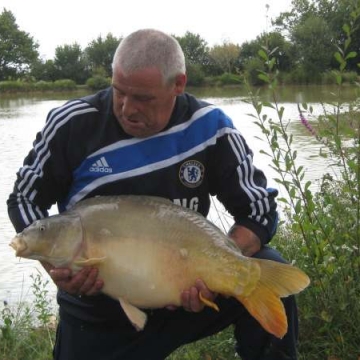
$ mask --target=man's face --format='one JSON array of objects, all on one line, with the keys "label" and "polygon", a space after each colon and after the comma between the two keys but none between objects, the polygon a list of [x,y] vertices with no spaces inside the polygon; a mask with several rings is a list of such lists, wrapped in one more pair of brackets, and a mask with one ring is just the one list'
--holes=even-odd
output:
[{"label": "man's face", "polygon": [[147,137],[156,134],[165,128],[169,121],[175,104],[176,96],[180,94],[184,91],[186,80],[186,75],[179,75],[172,84],[164,84],[162,80],[162,76],[159,70],[155,68],[148,68],[136,71],[125,77],[119,66],[115,68],[112,80],[113,92],[113,111],[120,125],[126,133],[135,137]]}]

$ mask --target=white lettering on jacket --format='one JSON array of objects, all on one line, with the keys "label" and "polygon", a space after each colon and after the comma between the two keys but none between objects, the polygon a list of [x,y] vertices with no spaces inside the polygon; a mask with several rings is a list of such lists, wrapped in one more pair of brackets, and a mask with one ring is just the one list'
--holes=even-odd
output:
[{"label": "white lettering on jacket", "polygon": [[189,200],[187,198],[179,199],[175,199],[173,200],[174,204],[180,205],[180,206],[191,209],[197,211],[198,209],[199,202],[199,198],[198,197],[194,197]]}]

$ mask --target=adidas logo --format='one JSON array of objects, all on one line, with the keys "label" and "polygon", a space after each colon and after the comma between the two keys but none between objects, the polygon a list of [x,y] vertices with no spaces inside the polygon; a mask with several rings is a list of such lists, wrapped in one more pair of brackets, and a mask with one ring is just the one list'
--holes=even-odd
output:
[{"label": "adidas logo", "polygon": [[94,163],[92,165],[89,169],[90,172],[95,172],[108,173],[112,173],[112,169],[108,164],[105,158],[106,157],[102,157]]}]

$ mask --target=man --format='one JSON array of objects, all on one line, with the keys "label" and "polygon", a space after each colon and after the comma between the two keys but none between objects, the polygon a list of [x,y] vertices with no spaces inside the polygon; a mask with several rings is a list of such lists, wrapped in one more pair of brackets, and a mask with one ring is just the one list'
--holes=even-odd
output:
[{"label": "man", "polygon": [[[51,205],[57,203],[60,212],[70,208],[77,202],[87,197],[120,194],[153,195],[169,198],[176,203],[193,209],[206,216],[210,206],[210,195],[216,196],[233,216],[235,223],[229,233],[245,255],[283,261],[278,253],[267,246],[276,229],[277,218],[275,198],[278,191],[266,188],[266,177],[252,164],[252,152],[229,118],[220,110],[185,93],[186,77],[184,55],[176,39],[159,31],[148,29],[132,33],[121,42],[114,56],[112,87],[94,95],[71,101],[49,113],[45,127],[37,136],[35,143],[18,174],[14,189],[8,200],[9,216],[18,232],[36,220],[46,216]],[[211,293],[201,279],[181,294],[182,306],[148,311],[149,319],[144,331],[138,332],[131,325],[117,302],[100,293],[103,284],[95,268],[85,268],[74,276],[69,269],[55,269],[45,262],[43,265],[57,286],[60,318],[53,358],[57,360],[163,359],[180,346],[217,332],[234,323],[237,350],[243,360],[296,359],[295,345],[297,334],[296,304],[293,297],[284,300],[290,330],[281,341],[265,332],[238,302]],[[199,290],[206,297],[217,302],[221,311],[217,313],[199,301]]]}]

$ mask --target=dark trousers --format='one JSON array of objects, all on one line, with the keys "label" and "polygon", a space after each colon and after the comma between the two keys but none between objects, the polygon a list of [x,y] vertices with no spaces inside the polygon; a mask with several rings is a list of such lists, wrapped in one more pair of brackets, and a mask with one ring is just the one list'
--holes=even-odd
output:
[{"label": "dark trousers", "polygon": [[[298,330],[296,302],[293,296],[283,299],[288,319],[288,331],[284,338],[280,340],[267,333],[237,300],[219,296],[216,301],[221,311],[217,312],[209,308],[205,308],[202,312],[196,313],[187,312],[180,308],[174,311],[161,309],[150,312],[148,321],[143,331],[138,332],[131,327],[108,328],[91,325],[72,318],[68,316],[60,316],[54,353],[54,360],[157,360],[164,359],[177,348],[183,345],[217,333],[232,324],[235,325],[236,350],[243,360],[296,360],[296,345]],[[284,262],[278,252],[268,247],[264,247],[254,257]]]}]

